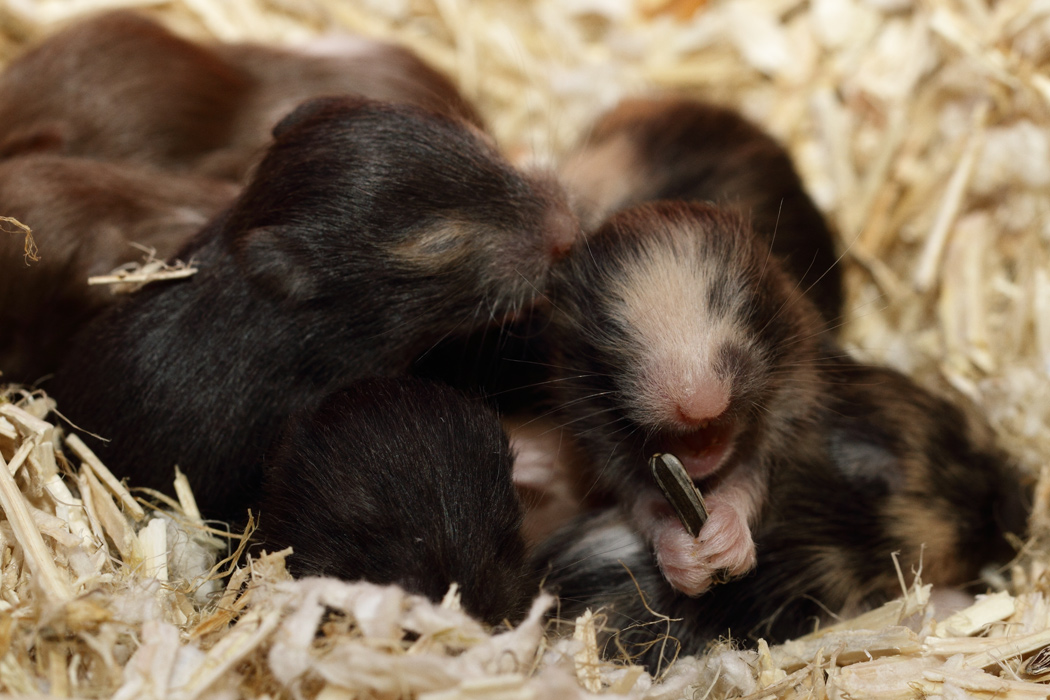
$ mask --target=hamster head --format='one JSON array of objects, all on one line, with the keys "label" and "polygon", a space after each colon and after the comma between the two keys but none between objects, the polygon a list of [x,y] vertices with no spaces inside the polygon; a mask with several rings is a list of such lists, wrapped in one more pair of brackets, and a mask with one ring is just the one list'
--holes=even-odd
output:
[{"label": "hamster head", "polygon": [[599,118],[561,168],[561,175],[585,228],[594,228],[614,211],[648,201],[673,200],[712,202],[748,216],[750,226],[781,260],[783,268],[796,279],[829,320],[842,316],[843,296],[841,274],[832,230],[808,195],[787,151],[775,139],[731,109],[681,98],[627,99]]},{"label": "hamster head", "polygon": [[410,106],[375,102],[357,98],[320,98],[304,104],[275,127],[275,140],[232,215],[226,234],[249,272],[286,295],[315,299],[351,298],[352,286],[366,279],[378,289],[387,283],[392,293],[430,294],[444,308],[467,306],[482,320],[512,315],[536,298],[536,291],[545,285],[550,263],[567,249],[578,228],[554,182],[515,171],[480,132],[460,121]]},{"label": "hamster head", "polygon": [[560,341],[558,392],[563,414],[589,451],[606,464],[602,474],[627,486],[632,474],[641,474],[650,453],[662,451],[675,453],[694,479],[702,479],[730,465],[785,445],[801,420],[807,420],[815,404],[817,341],[821,320],[740,216],[705,205],[665,202],[639,206],[614,216],[600,230],[574,247],[560,271],[555,290],[555,315]]}]

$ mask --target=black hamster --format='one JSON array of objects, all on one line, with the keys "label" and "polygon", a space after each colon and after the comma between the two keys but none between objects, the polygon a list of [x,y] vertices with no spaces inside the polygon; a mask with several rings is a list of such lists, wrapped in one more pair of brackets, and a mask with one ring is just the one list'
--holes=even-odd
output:
[{"label": "black hamster", "polygon": [[600,117],[560,170],[586,228],[594,229],[616,211],[647,201],[662,200],[706,201],[741,213],[820,309],[828,321],[838,320],[842,313],[843,289],[833,237],[826,221],[807,194],[787,152],[772,137],[731,109],[682,98],[627,99]]},{"label": "black hamster", "polygon": [[186,472],[205,516],[236,518],[257,494],[261,457],[284,416],[356,378],[408,373],[414,358],[447,334],[469,331],[520,311],[543,285],[562,236],[573,234],[565,203],[547,182],[520,175],[485,141],[459,121],[412,107],[350,98],[326,98],[304,104],[278,126],[273,145],[233,207],[202,231],[179,256],[196,258],[201,272],[191,278],[144,291],[93,321],[80,335],[50,386],[66,415],[76,424],[113,441],[96,449],[115,473],[137,485],[168,490],[176,463]]},{"label": "black hamster", "polygon": [[159,260],[167,259],[237,195],[237,186],[224,181],[169,173],[146,166],[42,154],[0,161],[0,214],[14,218],[30,227],[41,258],[31,263],[25,260],[22,236],[0,236],[0,367],[4,381],[30,383],[56,369],[71,338],[82,324],[118,299],[109,288],[87,286],[89,276],[104,274],[125,263],[143,259],[144,253],[129,244],[134,242],[154,249]]},{"label": "black hamster", "polygon": [[394,583],[439,602],[454,581],[458,585],[464,609],[492,625],[520,620],[539,588],[529,569],[521,532],[522,510],[511,479],[512,455],[495,413],[484,404],[440,383],[405,377],[358,380],[290,419],[266,464],[257,539],[271,551],[292,545],[288,566],[293,575],[328,575],[383,584]]},{"label": "black hamster", "polygon": [[[579,241],[560,264],[552,288],[551,346],[554,377],[550,382],[556,415],[587,458],[595,490],[613,495],[655,546],[662,570],[678,590],[694,595],[705,591],[717,577],[741,575],[754,566],[755,552],[750,530],[765,500],[770,460],[778,454],[795,454],[807,448],[801,438],[813,421],[820,393],[818,348],[823,323],[818,312],[739,214],[698,203],[657,202],[618,212],[596,232]],[[650,478],[647,462],[654,452],[676,453],[706,498],[711,517],[696,540],[687,534]]]},{"label": "black hamster", "polygon": [[81,21],[47,38],[11,62],[0,76],[0,157],[42,150],[109,160],[124,160],[242,181],[268,145],[273,126],[302,101],[315,96],[349,94],[416,105],[481,125],[480,117],[449,80],[402,46],[347,36],[342,47],[327,41],[328,56],[248,44],[207,46],[181,38],[154,21],[127,11],[114,11]]},{"label": "black hamster", "polygon": [[[536,553],[537,568],[548,575],[547,586],[561,595],[561,617],[568,619],[588,608],[605,610],[624,647],[653,670],[669,662],[678,650],[676,643],[656,644],[665,633],[681,642],[681,654],[698,654],[711,641],[727,635],[748,643],[760,637],[777,644],[810,631],[817,622],[838,614],[851,615],[901,595],[892,554],[897,551],[904,572],[922,570],[923,581],[941,586],[973,584],[984,565],[1008,562],[1014,554],[1007,533],[1024,536],[1031,489],[1013,463],[993,444],[988,426],[893,370],[859,364],[843,357],[826,359],[827,394],[817,429],[811,433],[820,450],[804,460],[784,452],[772,463],[768,501],[756,534],[758,565],[748,576],[714,587],[696,599],[682,595],[668,585],[642,535],[619,513],[607,510],[582,517],[545,542]],[[651,610],[671,618],[668,622],[646,609],[638,590]]]}]

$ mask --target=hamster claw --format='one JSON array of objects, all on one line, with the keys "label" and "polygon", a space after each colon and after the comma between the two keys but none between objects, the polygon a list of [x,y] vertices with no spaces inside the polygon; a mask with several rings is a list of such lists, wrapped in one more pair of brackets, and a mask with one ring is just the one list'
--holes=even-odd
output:
[{"label": "hamster claw", "polygon": [[748,573],[756,564],[756,550],[747,522],[737,510],[715,499],[711,499],[710,517],[698,538],[692,538],[675,518],[666,518],[654,533],[653,541],[658,563],[663,574],[675,589],[690,596],[699,595],[714,585]]}]

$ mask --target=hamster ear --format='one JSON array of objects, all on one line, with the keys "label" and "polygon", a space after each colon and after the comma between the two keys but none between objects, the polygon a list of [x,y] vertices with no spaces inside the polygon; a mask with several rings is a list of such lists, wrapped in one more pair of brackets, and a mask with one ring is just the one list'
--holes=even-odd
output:
[{"label": "hamster ear", "polygon": [[292,302],[300,302],[311,298],[315,291],[315,282],[310,274],[307,253],[297,242],[295,238],[283,234],[281,226],[254,228],[241,236],[236,247],[236,257],[247,278],[272,296]]},{"label": "hamster ear", "polygon": [[319,97],[305,101],[284,117],[272,130],[273,138],[279,138],[290,129],[301,122],[323,113],[341,113],[351,111],[369,102],[366,98],[352,95],[332,96]]},{"label": "hamster ear", "polygon": [[62,127],[57,123],[44,123],[46,124],[26,129],[16,130],[0,142],[0,158],[7,158],[26,154],[50,151],[61,151],[64,145],[65,140]]}]

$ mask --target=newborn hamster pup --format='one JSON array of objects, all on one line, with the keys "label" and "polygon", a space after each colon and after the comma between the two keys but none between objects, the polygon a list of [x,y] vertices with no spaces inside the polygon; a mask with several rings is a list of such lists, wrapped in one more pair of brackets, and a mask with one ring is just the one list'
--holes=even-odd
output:
[{"label": "newborn hamster pup", "polygon": [[497,318],[513,315],[529,304],[545,281],[571,219],[550,183],[519,174],[485,140],[456,120],[411,107],[351,98],[327,98],[305,103],[277,127],[274,143],[239,200],[179,254],[197,259],[200,272],[190,279],[147,289],[95,321],[80,336],[50,388],[72,422],[113,441],[97,449],[112,471],[138,485],[168,490],[175,463],[189,476],[203,513],[210,517],[240,517],[257,490],[262,455],[286,415],[356,378],[408,373],[414,358],[448,334],[471,331]]},{"label": "newborn hamster pup", "polygon": [[[803,449],[800,438],[810,424],[818,402],[818,338],[822,324],[819,314],[739,215],[703,204],[660,202],[624,210],[575,246],[560,267],[552,295],[553,390],[557,416],[587,454],[596,489],[616,497],[655,548],[662,571],[678,590],[694,595],[703,592],[717,576],[742,574],[754,565],[755,553],[749,526],[755,522],[766,494],[769,463],[774,455]],[[675,453],[704,494],[710,515],[697,540],[689,536],[653,483],[646,463],[655,452]]]},{"label": "newborn hamster pup", "polygon": [[666,199],[709,202],[740,212],[805,290],[829,321],[842,316],[842,285],[832,233],[805,189],[787,152],[770,136],[733,110],[685,99],[628,99],[598,119],[585,139],[566,160],[560,172],[586,229],[594,229],[614,212],[646,201]]},{"label": "newborn hamster pup", "polygon": [[355,94],[377,99],[414,104],[482,126],[478,114],[449,80],[404,47],[349,36],[342,41],[318,40],[328,55],[242,44],[208,46],[185,40],[145,17],[121,10],[84,21],[52,36],[12,62],[0,76],[0,157],[38,149],[105,159],[138,161],[169,169],[188,170],[242,181],[269,143],[272,127],[303,100],[320,95]]},{"label": "newborn hamster pup", "polygon": [[396,584],[439,602],[455,581],[465,610],[492,625],[520,620],[539,586],[529,570],[521,534],[522,510],[511,480],[512,455],[493,410],[449,387],[413,377],[359,380],[292,418],[280,437],[266,468],[257,537],[270,552],[292,545],[294,553],[287,562],[294,575],[333,575],[344,579]]},{"label": "newborn hamster pup", "polygon": [[178,37],[151,20],[126,12],[114,12],[81,22],[51,36],[10,63],[0,75],[0,157],[44,150],[65,154],[116,160],[127,160],[173,169],[188,169],[211,152],[236,138],[232,116],[254,89],[251,78],[202,47]]},{"label": "newborn hamster pup", "polygon": [[788,453],[776,457],[771,468],[768,502],[756,533],[758,564],[747,577],[716,586],[696,599],[675,592],[661,574],[642,535],[616,511],[582,517],[546,542],[534,557],[541,575],[549,570],[546,584],[561,595],[560,618],[569,620],[587,608],[604,610],[628,652],[638,652],[651,671],[670,662],[678,648],[669,640],[665,653],[658,642],[664,633],[681,642],[681,654],[700,653],[708,642],[731,633],[736,639],[782,642],[813,630],[814,622],[841,614],[849,616],[902,594],[892,555],[898,552],[903,572],[921,571],[922,581],[943,587],[974,583],[984,565],[1007,563],[1014,555],[1007,533],[1023,537],[1029,501],[1021,474],[991,442],[988,427],[893,370],[862,365],[843,359],[829,359],[827,392],[818,427],[811,433],[821,446],[814,458],[798,459]]},{"label": "newborn hamster pup", "polygon": [[119,299],[108,287],[87,286],[89,276],[104,274],[125,263],[143,259],[144,253],[129,244],[133,242],[155,249],[158,259],[167,259],[223,207],[233,201],[238,189],[231,183],[197,177],[175,175],[144,166],[38,154],[0,161],[0,214],[14,218],[30,227],[39,251],[39,261],[26,261],[22,235],[0,235],[0,368],[4,381],[31,383],[57,368],[69,341],[80,326],[99,311]]}]

